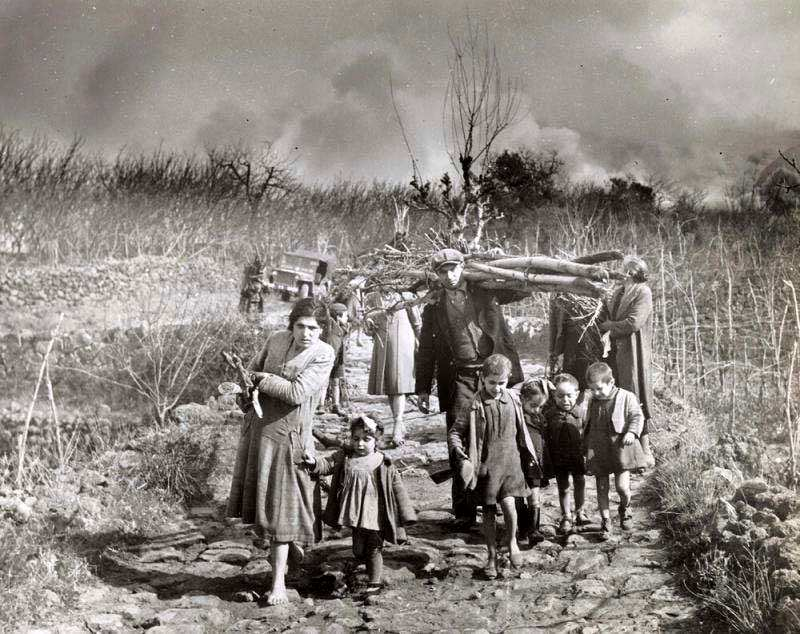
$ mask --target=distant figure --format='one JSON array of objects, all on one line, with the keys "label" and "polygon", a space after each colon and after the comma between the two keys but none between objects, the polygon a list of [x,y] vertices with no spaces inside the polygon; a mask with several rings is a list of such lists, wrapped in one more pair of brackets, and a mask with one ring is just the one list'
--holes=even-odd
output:
[{"label": "distant figure", "polygon": [[361,414],[351,420],[349,446],[340,450],[328,459],[307,457],[307,462],[315,474],[324,475],[333,474],[324,519],[325,523],[335,528],[348,527],[352,530],[353,553],[358,561],[365,563],[369,580],[367,594],[380,591],[383,565],[382,552],[384,542],[395,544],[405,541],[405,526],[416,523],[416,513],[403,485],[400,474],[384,454],[376,450],[376,444],[384,429],[376,420]]},{"label": "distant figure", "polygon": [[[340,303],[332,303],[329,309],[329,317],[323,330],[321,339],[330,345],[334,351],[335,359],[329,380],[331,399],[331,411],[336,414],[343,414],[341,398],[342,392],[342,385],[345,380],[345,372],[349,330],[348,322],[349,320],[348,307]],[[320,405],[321,409],[324,404],[324,395],[322,395]]]},{"label": "distant figure", "polygon": [[598,507],[601,514],[601,529],[603,538],[607,539],[613,531],[611,523],[609,505],[609,476],[613,473],[616,489],[620,500],[618,510],[621,530],[629,531],[632,527],[629,507],[631,502],[630,471],[643,466],[644,454],[638,441],[644,421],[638,398],[632,393],[616,386],[611,368],[605,362],[597,362],[588,367],[586,379],[591,396],[587,405],[587,429],[585,441],[587,471],[596,477]]},{"label": "distant figure", "polygon": [[414,393],[415,387],[414,360],[420,328],[420,316],[417,308],[408,306],[397,308],[393,307],[414,298],[412,294],[401,294],[392,291],[381,293],[371,293],[365,298],[367,316],[365,322],[365,332],[373,338],[373,349],[367,390],[369,395],[388,395],[394,422],[392,439],[395,445],[402,445],[405,441],[404,415],[407,395]]},{"label": "distant figure", "polygon": [[255,304],[259,313],[263,313],[264,309],[264,295],[265,291],[264,272],[264,265],[257,254],[251,263],[245,265],[241,284],[239,310],[242,313],[247,314]]},{"label": "distant figure", "polygon": [[618,386],[635,394],[640,402],[645,421],[641,436],[642,448],[647,456],[646,467],[653,467],[654,461],[650,446],[649,437],[654,402],[652,387],[651,353],[652,343],[652,321],[653,305],[651,288],[646,284],[648,270],[646,264],[640,257],[628,256],[623,261],[624,273],[628,276],[606,304],[598,320],[600,330],[609,333],[611,346],[608,362],[612,370]]},{"label": "distant figure", "polygon": [[257,524],[259,530],[270,543],[273,574],[271,591],[268,600],[269,605],[287,603],[285,576],[288,558],[298,561],[303,557],[303,545],[314,543],[313,483],[304,465],[304,457],[316,455],[312,430],[313,413],[321,389],[328,379],[334,362],[334,353],[330,346],[319,339],[323,308],[314,298],[305,298],[296,302],[289,316],[289,329],[273,333],[259,353],[247,366],[258,389],[263,418],[259,418],[253,408],[246,412],[241,430],[227,509],[227,517],[241,518],[246,523]]}]

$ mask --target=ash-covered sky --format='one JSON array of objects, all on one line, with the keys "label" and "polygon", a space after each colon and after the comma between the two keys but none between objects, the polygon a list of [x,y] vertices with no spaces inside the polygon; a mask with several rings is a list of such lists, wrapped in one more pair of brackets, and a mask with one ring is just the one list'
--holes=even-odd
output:
[{"label": "ash-covered sky", "polygon": [[67,140],[79,134],[90,148],[113,155],[122,147],[144,151],[159,147],[199,152],[208,146],[271,141],[294,158],[307,179],[345,178],[407,180],[412,169],[391,108],[387,78],[393,77],[396,99],[424,173],[434,177],[449,166],[442,138],[442,101],[447,81],[448,29],[457,34],[465,28],[465,16],[486,25],[497,46],[503,70],[522,81],[523,117],[500,141],[496,148],[526,146],[539,150],[558,149],[574,176],[596,178],[618,173],[648,174],[717,192],[742,167],[800,142],[800,8],[797,0],[726,2],[721,0],[561,2],[509,0],[460,1],[314,0],[151,0],[0,0],[0,121],[7,127]]}]

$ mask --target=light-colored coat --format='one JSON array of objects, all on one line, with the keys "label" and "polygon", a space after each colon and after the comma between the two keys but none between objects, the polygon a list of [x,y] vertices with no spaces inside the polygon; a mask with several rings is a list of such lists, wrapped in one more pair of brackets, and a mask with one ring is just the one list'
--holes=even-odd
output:
[{"label": "light-colored coat", "polygon": [[[615,434],[623,434],[630,432],[639,437],[643,428],[644,422],[643,413],[636,395],[625,389],[619,387],[612,414],[611,419]],[[592,399],[591,395],[587,390],[585,402],[577,407],[581,408],[577,412],[586,419],[590,410]],[[585,421],[584,432],[587,424],[591,424],[591,421]]]},{"label": "light-colored coat", "polygon": [[[373,337],[373,350],[368,381],[368,395],[394,395],[415,393],[415,379],[414,366],[420,322],[419,310],[414,306],[390,312],[382,310],[375,312],[371,318],[374,324],[374,330],[368,333]],[[370,293],[366,299],[367,308],[390,308],[392,301],[384,301],[379,293]],[[403,296],[398,294],[396,298],[397,302],[410,299],[411,295]]]}]

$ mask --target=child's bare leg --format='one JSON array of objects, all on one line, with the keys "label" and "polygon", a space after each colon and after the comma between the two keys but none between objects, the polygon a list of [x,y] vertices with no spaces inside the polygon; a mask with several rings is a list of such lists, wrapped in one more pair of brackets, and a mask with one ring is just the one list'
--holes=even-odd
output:
[{"label": "child's bare leg", "polygon": [[574,500],[576,512],[582,512],[585,504],[585,477],[581,474],[573,474],[572,480],[574,491]]},{"label": "child's bare leg", "polygon": [[596,478],[598,508],[602,518],[606,519],[610,518],[609,505],[609,494],[610,484],[608,475],[598,475]]},{"label": "child's bare leg", "polygon": [[615,473],[615,487],[620,499],[620,509],[626,509],[630,504],[631,497],[630,486],[630,471],[623,471],[619,473]]},{"label": "child's bare leg", "polygon": [[516,566],[520,565],[519,558],[520,552],[517,540],[517,523],[518,521],[514,497],[510,496],[502,499],[501,504],[505,523],[507,542],[512,565]]},{"label": "child's bare leg", "polygon": [[271,542],[271,561],[273,570],[272,585],[268,600],[268,605],[288,604],[288,598],[286,593],[285,580],[289,550],[289,542]]},{"label": "child's bare leg", "polygon": [[483,505],[483,532],[485,541],[487,546],[488,556],[486,569],[486,574],[490,577],[497,574],[496,567],[497,550],[496,543],[496,509],[495,505]]},{"label": "child's bare leg", "polygon": [[402,444],[404,441],[405,432],[403,420],[406,402],[406,394],[390,395],[390,405],[394,420],[393,441],[397,444]]},{"label": "child's bare leg", "polygon": [[341,406],[341,389],[340,385],[341,379],[336,378],[332,380],[331,395],[332,393],[332,405],[337,408]]},{"label": "child's bare leg", "polygon": [[557,483],[560,508],[561,508],[562,516],[567,517],[570,515],[570,482],[568,473],[559,473],[557,476]]}]

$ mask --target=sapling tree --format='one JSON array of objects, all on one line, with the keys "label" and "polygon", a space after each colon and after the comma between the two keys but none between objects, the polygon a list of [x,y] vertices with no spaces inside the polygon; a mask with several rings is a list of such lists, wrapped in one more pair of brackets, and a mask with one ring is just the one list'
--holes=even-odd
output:
[{"label": "sapling tree", "polygon": [[500,135],[516,122],[521,103],[519,82],[506,76],[501,68],[496,49],[485,26],[476,24],[468,18],[465,33],[461,35],[450,34],[451,54],[448,62],[449,78],[443,102],[443,127],[444,139],[450,161],[457,174],[457,182],[446,172],[435,185],[422,177],[395,103],[395,110],[405,143],[411,157],[413,174],[409,202],[412,209],[430,211],[442,216],[446,220],[448,240],[451,244],[467,250],[477,249],[484,237],[484,229],[487,222],[502,215],[481,187],[482,178],[491,157],[491,150]]}]

